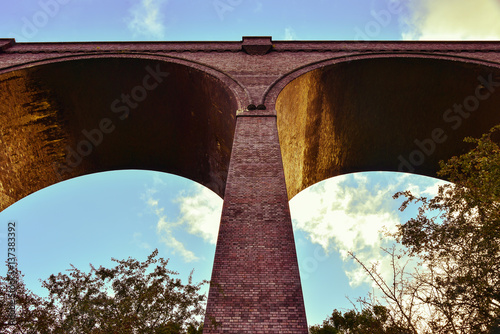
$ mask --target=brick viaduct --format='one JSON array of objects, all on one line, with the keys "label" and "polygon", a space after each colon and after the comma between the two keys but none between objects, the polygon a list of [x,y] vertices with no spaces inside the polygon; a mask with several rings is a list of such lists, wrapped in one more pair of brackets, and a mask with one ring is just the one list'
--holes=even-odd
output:
[{"label": "brick viaduct", "polygon": [[222,197],[224,201],[205,322],[205,333],[308,333],[288,202],[300,190],[329,177],[360,171],[403,171],[434,177],[439,161],[468,149],[462,141],[463,136],[478,136],[500,121],[500,42],[360,42],[338,41],[274,41],[269,37],[244,37],[241,42],[17,43],[12,39],[0,39],[0,210],[38,190],[63,180],[91,173],[124,169],[143,169],[173,173],[201,183]]}]

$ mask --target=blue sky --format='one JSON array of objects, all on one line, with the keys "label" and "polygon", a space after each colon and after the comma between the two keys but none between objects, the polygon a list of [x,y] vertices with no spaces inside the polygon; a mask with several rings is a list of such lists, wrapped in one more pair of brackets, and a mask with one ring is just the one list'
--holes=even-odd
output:
[{"label": "blue sky", "polygon": [[[0,38],[15,37],[18,42],[72,41],[241,40],[242,36],[260,35],[271,36],[276,40],[427,40],[434,39],[465,40],[469,39],[488,40],[500,38],[500,0],[467,1],[463,0],[418,1],[376,0],[314,0],[306,1],[204,0],[191,1],[183,0],[26,0],[3,3],[0,13]],[[6,223],[14,219],[19,227],[17,238],[19,264],[29,288],[43,296],[38,280],[70,268],[70,263],[83,270],[89,270],[89,264],[111,266],[111,259],[132,257],[143,260],[157,247],[161,257],[170,258],[170,268],[179,271],[184,279],[194,267],[194,280],[210,279],[222,201],[218,196],[194,182],[176,176],[155,172],[123,171],[90,175],[56,184],[29,196],[0,213],[0,249],[6,249]],[[409,189],[421,194],[431,195],[439,182],[432,179],[397,173],[361,173],[327,180],[305,190],[290,201],[296,243],[309,325],[321,322],[335,309],[352,308],[346,296],[354,300],[370,291],[371,287],[361,270],[345,253],[351,249],[364,261],[379,261],[384,272],[388,267],[378,248],[389,244],[391,240],[382,241],[381,227],[391,230],[409,216],[396,210],[400,203],[391,198],[395,191]]]}]

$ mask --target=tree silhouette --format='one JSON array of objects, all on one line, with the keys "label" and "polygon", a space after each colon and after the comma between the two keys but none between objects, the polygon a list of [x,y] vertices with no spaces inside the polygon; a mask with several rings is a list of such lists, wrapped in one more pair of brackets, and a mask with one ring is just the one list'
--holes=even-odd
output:
[{"label": "tree silhouette", "polygon": [[[467,334],[474,333],[495,334],[500,333],[500,148],[497,141],[500,129],[500,124],[478,139],[464,138],[465,142],[471,143],[473,147],[469,152],[440,163],[439,175],[453,183],[440,186],[437,194],[434,198],[418,197],[407,191],[396,193],[393,198],[405,198],[399,210],[404,211],[412,204],[419,206],[417,216],[398,226],[397,233],[390,235],[398,241],[392,249],[382,249],[391,261],[392,276],[388,281],[382,274],[378,266],[365,264],[351,252],[352,258],[360,264],[375,285],[379,298],[358,299],[364,306],[362,313],[351,311],[343,315],[335,311],[330,319],[326,319],[322,327],[312,328],[313,333],[364,333],[365,324],[373,321],[378,334],[390,329],[374,313],[379,307],[383,307],[392,324],[399,326],[409,333],[440,333]],[[409,261],[417,265],[412,269],[408,267]]]},{"label": "tree silhouette", "polygon": [[[159,254],[156,249],[143,263],[131,258],[124,260],[111,259],[119,264],[113,268],[108,269],[101,266],[97,270],[92,264],[90,272],[85,273],[71,265],[68,274],[52,275],[41,284],[49,293],[48,298],[41,298],[26,289],[19,272],[18,286],[15,297],[16,305],[16,325],[9,325],[7,302],[1,305],[0,324],[2,333],[84,333],[98,334],[103,333],[139,333],[164,334],[185,333],[194,334],[202,332],[201,320],[204,313],[206,296],[199,293],[206,281],[196,284],[192,283],[192,271],[187,284],[183,284],[180,279],[172,277],[179,274],[167,269],[168,260],[154,258]],[[6,277],[1,277],[1,293],[5,298],[9,282]],[[155,268],[148,271],[153,264],[157,264]]]}]

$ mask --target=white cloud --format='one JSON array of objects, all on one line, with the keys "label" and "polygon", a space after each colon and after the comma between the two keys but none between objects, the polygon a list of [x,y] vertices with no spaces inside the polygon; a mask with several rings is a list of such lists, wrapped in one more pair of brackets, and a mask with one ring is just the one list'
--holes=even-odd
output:
[{"label": "white cloud", "polygon": [[179,253],[183,257],[185,261],[189,262],[198,260],[198,257],[191,251],[186,248],[183,243],[178,240],[174,237],[174,228],[180,225],[180,222],[169,222],[167,216],[164,212],[164,208],[159,206],[159,201],[151,197],[154,191],[150,191],[147,199],[147,203],[150,208],[154,212],[158,219],[156,229],[161,241],[169,248],[173,249],[173,254]]},{"label": "white cloud", "polygon": [[168,217],[164,208],[157,197],[159,192],[158,186],[164,187],[168,185],[158,177],[154,177],[154,186],[146,190],[142,197],[148,207],[157,216],[156,230],[162,242],[175,253],[178,253],[188,262],[200,259],[173,235],[184,231],[199,237],[212,244],[216,243],[222,208],[222,199],[206,187],[193,183],[193,189],[187,194],[182,194],[172,201],[179,209],[179,217]]},{"label": "white cloud", "polygon": [[152,248],[151,247],[148,243],[143,241],[142,238],[142,233],[138,232],[136,232],[133,234],[133,238],[132,242],[136,245],[141,248],[148,249],[148,250]]},{"label": "white cloud", "polygon": [[128,28],[133,32],[134,36],[144,36],[153,39],[163,39],[164,37],[165,28],[163,21],[164,16],[162,15],[161,10],[162,5],[168,1],[166,0],[141,0],[140,4],[133,6],[129,11],[131,15],[131,18],[127,19],[128,23]]},{"label": "white cloud", "polygon": [[480,0],[476,1],[464,0],[408,0],[409,12],[408,16],[403,18],[402,22],[404,26],[403,39],[408,40],[496,40],[500,39],[500,3],[496,0]]},{"label": "white cloud", "polygon": [[254,12],[254,13],[258,13],[262,12],[263,8],[263,3],[260,1],[256,1]]},{"label": "white cloud", "polygon": [[175,200],[179,203],[181,216],[180,221],[188,228],[188,232],[201,237],[212,244],[216,244],[223,203],[223,200],[209,189],[198,184],[195,184],[196,190],[194,194],[189,196],[182,196]]},{"label": "white cloud", "polygon": [[285,28],[285,35],[284,40],[296,40],[297,38],[297,36],[294,29],[290,27],[286,27],[288,28]]},{"label": "white cloud", "polygon": [[443,181],[429,179],[421,184],[415,182],[416,179],[404,174],[382,173],[371,173],[369,174],[352,174],[327,180],[317,184],[301,192],[290,201],[290,207],[294,228],[302,230],[308,233],[309,241],[321,245],[326,254],[333,249],[338,250],[346,265],[344,270],[352,286],[357,286],[364,282],[371,282],[367,277],[363,269],[358,265],[354,265],[347,252],[352,251],[364,263],[370,266],[374,263],[379,263],[383,276],[389,279],[391,273],[390,262],[387,261],[388,255],[382,255],[380,247],[388,247],[394,240],[386,238],[383,231],[394,232],[401,219],[397,210],[397,203],[392,199],[392,195],[398,191],[407,190],[409,184],[414,192],[423,193],[437,189],[435,185]]}]

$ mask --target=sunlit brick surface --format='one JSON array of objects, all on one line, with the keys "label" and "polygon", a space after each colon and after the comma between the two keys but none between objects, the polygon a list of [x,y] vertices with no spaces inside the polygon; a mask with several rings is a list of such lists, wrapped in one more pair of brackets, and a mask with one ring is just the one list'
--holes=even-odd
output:
[{"label": "sunlit brick surface", "polygon": [[[307,333],[307,328],[290,215],[286,191],[275,117],[238,117],[221,222],[216,252],[206,319],[204,333]],[[211,316],[220,325],[214,330],[211,321]]]}]

